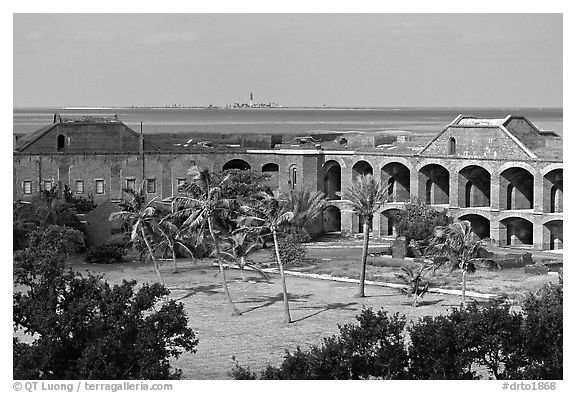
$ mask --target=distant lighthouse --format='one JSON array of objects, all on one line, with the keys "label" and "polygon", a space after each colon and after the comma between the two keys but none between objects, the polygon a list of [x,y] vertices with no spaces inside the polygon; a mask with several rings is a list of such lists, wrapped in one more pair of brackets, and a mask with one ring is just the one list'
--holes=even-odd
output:
[{"label": "distant lighthouse", "polygon": [[249,107],[252,108],[253,106],[253,94],[251,91],[250,96]]}]

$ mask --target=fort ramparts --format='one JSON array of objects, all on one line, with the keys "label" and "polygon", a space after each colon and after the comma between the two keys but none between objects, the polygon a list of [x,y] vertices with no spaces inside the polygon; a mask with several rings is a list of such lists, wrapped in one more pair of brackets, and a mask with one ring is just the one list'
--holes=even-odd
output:
[{"label": "fort ramparts", "polygon": [[122,188],[143,182],[150,198],[165,199],[178,194],[178,186],[187,180],[187,170],[193,166],[215,170],[248,169],[270,175],[270,185],[283,191],[303,187],[324,192],[327,200],[321,219],[311,228],[318,233],[338,231],[353,234],[361,232],[362,224],[341,196],[357,175],[371,173],[388,186],[388,200],[374,217],[372,228],[374,236],[394,236],[393,210],[402,208],[411,198],[417,198],[435,207],[447,209],[452,216],[471,221],[474,232],[481,238],[489,238],[500,245],[546,250],[563,248],[563,177],[562,138],[553,132],[540,130],[523,116],[508,116],[502,119],[481,119],[460,115],[435,136],[400,135],[332,134],[288,139],[277,136],[221,136],[169,134],[143,135],[132,130],[116,118],[68,120],[55,117],[54,123],[15,141],[13,199],[25,201],[56,184],[67,184],[78,195],[92,195],[99,206],[85,218],[92,242],[104,241],[110,233],[109,213],[122,197]]}]

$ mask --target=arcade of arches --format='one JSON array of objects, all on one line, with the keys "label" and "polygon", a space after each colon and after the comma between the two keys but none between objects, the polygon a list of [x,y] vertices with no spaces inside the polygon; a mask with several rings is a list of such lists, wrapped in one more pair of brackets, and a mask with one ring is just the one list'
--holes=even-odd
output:
[{"label": "arcade of arches", "polygon": [[[471,222],[473,232],[478,239],[492,238],[504,246],[530,247],[535,244],[544,249],[561,249],[563,245],[561,216],[541,224],[545,217],[539,216],[532,218],[533,212],[539,211],[543,214],[561,213],[563,209],[563,172],[562,168],[549,170],[541,176],[542,182],[537,184],[535,174],[521,166],[515,166],[499,171],[490,170],[478,164],[471,164],[453,172],[439,163],[426,164],[419,170],[400,162],[385,163],[380,169],[380,180],[387,188],[387,203],[399,204],[398,207],[390,207],[375,216],[372,226],[377,236],[395,236],[394,213],[402,208],[402,204],[417,196],[431,205],[439,205],[450,208],[450,213]],[[354,214],[344,210],[345,200],[328,207],[324,211],[324,229],[329,232],[350,230],[354,233],[362,233],[362,219]],[[323,166],[323,190],[328,200],[340,200],[344,186],[351,183],[343,178],[343,170],[341,164],[334,160],[327,160]],[[360,159],[352,167],[351,175],[353,179],[360,175],[374,174],[373,166],[366,161]],[[505,211],[518,211],[518,217],[499,218]]]}]

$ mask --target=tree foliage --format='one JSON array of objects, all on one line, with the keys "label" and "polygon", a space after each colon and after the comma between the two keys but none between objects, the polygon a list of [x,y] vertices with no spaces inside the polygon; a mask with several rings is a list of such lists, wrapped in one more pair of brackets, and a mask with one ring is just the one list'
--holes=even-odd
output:
[{"label": "tree foliage", "polygon": [[136,291],[136,281],[124,281],[119,285],[111,286],[100,277],[90,274],[86,277],[64,268],[67,255],[76,247],[81,245],[81,234],[70,228],[50,227],[32,233],[32,246],[15,254],[15,283],[26,289],[13,295],[13,316],[14,330],[19,329],[31,337],[31,344],[14,338],[13,378],[18,379],[161,379],[179,378],[181,370],[171,370],[169,358],[177,357],[184,351],[194,352],[197,340],[188,326],[182,304],[172,300],[158,304],[168,293],[167,289],[159,284],[143,285]]},{"label": "tree foliage", "polygon": [[404,206],[406,208],[395,213],[396,230],[398,235],[406,238],[408,244],[411,240],[428,242],[427,241],[434,236],[434,231],[437,226],[445,226],[453,221],[447,214],[446,210],[438,211],[418,200],[414,200]]}]

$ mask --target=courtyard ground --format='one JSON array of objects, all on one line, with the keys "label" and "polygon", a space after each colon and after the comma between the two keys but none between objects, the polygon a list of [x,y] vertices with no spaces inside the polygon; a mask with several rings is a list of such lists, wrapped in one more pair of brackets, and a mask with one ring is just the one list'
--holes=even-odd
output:
[{"label": "courtyard ground", "polygon": [[[167,287],[171,290],[171,298],[183,302],[193,330],[200,341],[195,354],[185,354],[173,362],[173,366],[183,369],[183,379],[227,379],[233,365],[232,356],[236,357],[241,365],[248,366],[255,371],[260,371],[268,364],[278,365],[282,360],[286,349],[293,351],[298,345],[303,348],[320,343],[322,338],[338,333],[338,324],[355,323],[355,317],[363,307],[382,308],[391,313],[401,313],[409,320],[416,320],[425,315],[437,315],[459,305],[459,296],[427,294],[418,308],[413,308],[408,298],[392,288],[366,286],[366,298],[356,299],[357,285],[350,283],[326,281],[287,276],[287,282],[293,323],[288,325],[283,322],[283,306],[279,275],[273,275],[267,280],[254,273],[246,274],[250,282],[241,282],[238,270],[227,270],[230,293],[243,316],[231,316],[221,285],[221,280],[211,260],[196,261],[179,260],[179,273],[171,274],[172,265],[170,261],[165,261],[162,270]],[[157,279],[152,265],[132,262],[112,265],[89,265],[77,260],[73,264],[74,269],[81,272],[87,270],[100,273],[111,283],[117,283],[124,279],[135,279],[139,282],[155,282]],[[549,276],[539,276],[535,279],[526,275],[505,271],[493,278],[498,282],[488,282],[484,289],[493,288],[505,281],[519,283],[529,288],[553,279]],[[483,285],[474,289],[482,291]],[[265,250],[258,255],[264,257]],[[350,271],[352,278],[356,273]]]}]

